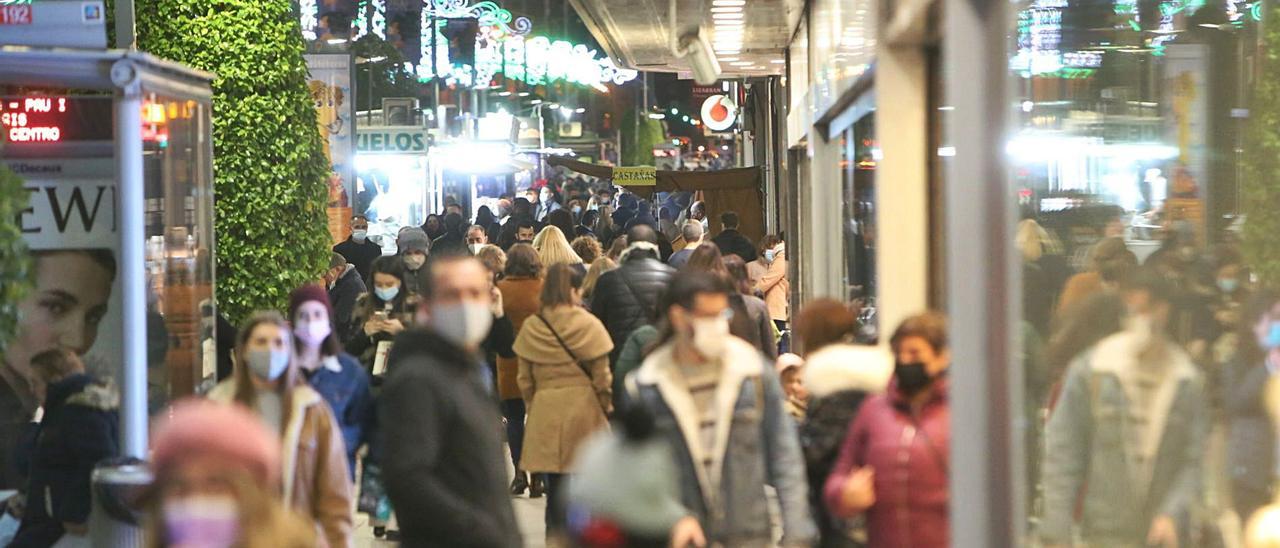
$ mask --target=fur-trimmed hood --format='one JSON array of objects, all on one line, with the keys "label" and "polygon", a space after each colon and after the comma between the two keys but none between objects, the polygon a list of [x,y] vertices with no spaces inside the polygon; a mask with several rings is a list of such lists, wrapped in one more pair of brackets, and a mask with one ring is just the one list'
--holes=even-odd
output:
[{"label": "fur-trimmed hood", "polygon": [[638,250],[641,251],[651,253],[654,258],[658,257],[660,254],[660,248],[655,244],[647,242],[633,242],[619,255],[619,265],[627,261],[632,253]]},{"label": "fur-trimmed hood", "polygon": [[893,373],[893,357],[885,350],[880,347],[849,344],[836,344],[824,348],[810,355],[806,362],[803,374],[803,382],[814,398],[820,398],[846,390],[863,390],[869,393],[879,393],[884,392]]}]

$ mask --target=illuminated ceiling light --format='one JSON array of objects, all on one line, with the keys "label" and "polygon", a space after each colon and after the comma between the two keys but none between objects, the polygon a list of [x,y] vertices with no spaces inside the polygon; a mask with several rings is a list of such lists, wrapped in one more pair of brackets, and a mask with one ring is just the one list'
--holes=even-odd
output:
[{"label": "illuminated ceiling light", "polygon": [[713,13],[737,13],[742,11],[742,7],[734,6],[732,7],[712,7],[710,11]]},{"label": "illuminated ceiling light", "polygon": [[574,110],[577,113],[585,113],[586,109],[582,107],[580,107]]},{"label": "illuminated ceiling light", "polygon": [[524,98],[522,97],[527,97],[531,94],[528,92],[522,92],[518,93],[518,96]]},{"label": "illuminated ceiling light", "polygon": [[652,113],[648,114],[649,119],[660,120],[665,119],[665,115],[661,113]]},{"label": "illuminated ceiling light", "polygon": [[712,5],[715,6],[743,6],[746,4],[746,0],[713,0]]},{"label": "illuminated ceiling light", "polygon": [[731,62],[741,60],[737,57],[723,57],[718,60],[723,63]]},{"label": "illuminated ceiling light", "polygon": [[713,19],[743,19],[745,14],[741,13],[713,13],[712,16]]},{"label": "illuminated ceiling light", "polygon": [[728,64],[735,66],[750,66],[756,64],[752,61],[735,61]]},{"label": "illuminated ceiling light", "polygon": [[535,99],[530,103],[533,105],[540,105],[544,102],[540,99]]},{"label": "illuminated ceiling light", "polygon": [[729,146],[727,145],[721,145],[721,147],[720,147],[722,151],[727,151],[729,150]]},{"label": "illuminated ceiling light", "polygon": [[783,59],[775,59],[770,61],[770,63],[775,64],[785,64],[787,60]]},{"label": "illuminated ceiling light", "polygon": [[348,40],[344,38],[333,38],[327,40],[327,43],[331,45],[337,45],[346,43]]},{"label": "illuminated ceiling light", "polygon": [[513,94],[509,91],[502,91],[497,94],[498,96],[505,97],[511,96]]},{"label": "illuminated ceiling light", "polygon": [[703,152],[707,149],[704,148],[706,147],[701,145],[697,147],[697,149],[699,152]]}]

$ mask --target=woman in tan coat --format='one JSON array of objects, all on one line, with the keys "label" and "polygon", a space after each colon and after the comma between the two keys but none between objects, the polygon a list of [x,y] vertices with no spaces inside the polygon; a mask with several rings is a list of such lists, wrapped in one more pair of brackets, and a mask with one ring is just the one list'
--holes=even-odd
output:
[{"label": "woman in tan coat", "polygon": [[282,490],[285,505],[315,522],[319,538],[318,545],[332,548],[352,546],[353,517],[352,496],[345,446],[340,429],[325,400],[307,384],[298,367],[290,328],[281,315],[274,312],[262,312],[253,316],[239,332],[235,353],[236,366],[232,378],[216,386],[209,394],[209,399],[217,402],[240,405],[251,411],[262,420],[270,431],[281,439]]},{"label": "woman in tan coat", "polygon": [[[519,333],[527,318],[538,312],[543,284],[542,278],[543,266],[535,249],[530,244],[516,244],[508,251],[504,278],[496,284],[501,295],[505,314],[510,320],[515,333]],[[518,362],[516,358],[506,358],[499,356],[497,362],[497,381],[502,413],[506,422],[506,432],[513,466],[516,472],[510,487],[511,495],[522,495],[528,488],[531,498],[542,497],[544,485],[535,477],[531,484],[527,473],[520,466],[525,428],[526,407],[517,380]]]},{"label": "woman in tan coat", "polygon": [[547,492],[546,526],[549,539],[559,536],[565,529],[564,501],[566,473],[570,470],[575,451],[582,442],[597,431],[608,428],[607,415],[610,411],[612,379],[608,359],[613,346],[609,333],[598,319],[580,305],[583,275],[570,265],[562,263],[549,268],[541,296],[541,311],[525,321],[513,347],[519,359],[518,383],[529,411],[520,466],[526,471],[545,473]]}]

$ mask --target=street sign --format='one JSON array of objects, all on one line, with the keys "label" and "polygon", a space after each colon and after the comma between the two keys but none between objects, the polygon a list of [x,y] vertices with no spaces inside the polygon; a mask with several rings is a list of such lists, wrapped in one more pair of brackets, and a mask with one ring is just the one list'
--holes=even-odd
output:
[{"label": "street sign", "polygon": [[60,47],[101,49],[106,47],[105,8],[103,0],[40,0],[36,2],[0,5],[0,46]]},{"label": "street sign", "polygon": [[639,166],[635,167],[613,167],[613,183],[620,186],[656,186],[656,168],[651,166]]}]

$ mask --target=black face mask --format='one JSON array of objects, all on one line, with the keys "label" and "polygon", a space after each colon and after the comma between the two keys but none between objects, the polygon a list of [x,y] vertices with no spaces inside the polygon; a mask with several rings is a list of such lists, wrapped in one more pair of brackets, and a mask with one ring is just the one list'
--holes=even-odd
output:
[{"label": "black face mask", "polygon": [[904,363],[895,363],[895,369],[894,374],[897,380],[897,385],[899,389],[904,395],[911,396],[916,394],[928,387],[934,381],[934,377],[928,374],[922,362]]}]

